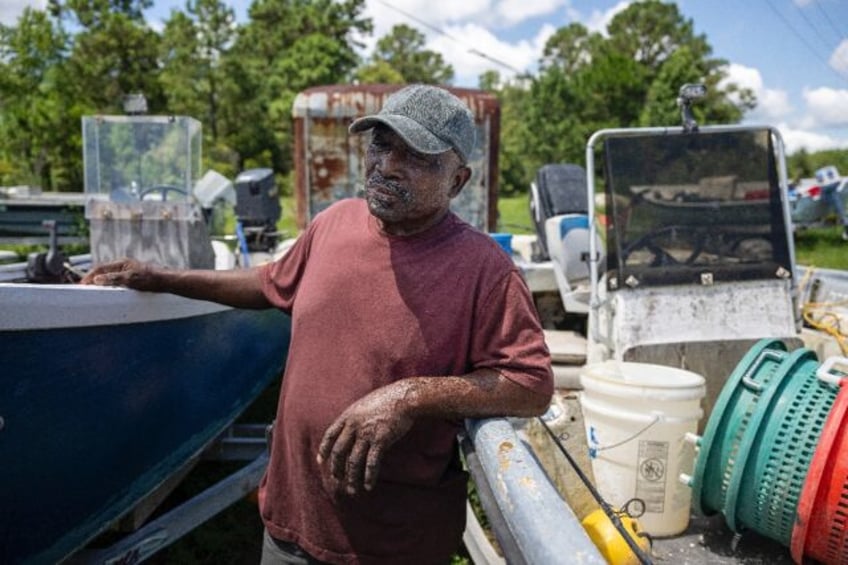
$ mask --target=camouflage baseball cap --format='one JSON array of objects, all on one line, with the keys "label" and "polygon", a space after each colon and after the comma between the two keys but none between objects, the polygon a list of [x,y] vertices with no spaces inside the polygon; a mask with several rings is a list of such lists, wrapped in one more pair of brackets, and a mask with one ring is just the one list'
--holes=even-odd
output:
[{"label": "camouflage baseball cap", "polygon": [[349,129],[350,133],[359,133],[371,129],[379,124],[384,124],[393,130],[411,147],[420,153],[429,154],[438,154],[453,149],[458,153],[463,162],[467,162],[475,145],[476,130],[472,113],[461,100],[446,90],[435,86],[418,84],[406,87],[389,96],[379,113],[357,119],[351,125]]}]

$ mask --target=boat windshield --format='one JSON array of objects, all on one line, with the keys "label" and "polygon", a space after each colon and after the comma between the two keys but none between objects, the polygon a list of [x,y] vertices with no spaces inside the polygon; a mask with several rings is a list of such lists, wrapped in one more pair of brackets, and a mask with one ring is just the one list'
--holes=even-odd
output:
[{"label": "boat windshield", "polygon": [[146,200],[163,201],[188,201],[192,190],[199,178],[201,151],[201,126],[197,120],[184,116],[87,116],[82,118],[86,194],[102,196],[114,202]]},{"label": "boat windshield", "polygon": [[707,284],[714,282],[791,276],[790,255],[774,149],[769,129],[739,131],[610,137],[604,143],[606,195],[607,279],[610,290],[626,286],[694,283]]}]

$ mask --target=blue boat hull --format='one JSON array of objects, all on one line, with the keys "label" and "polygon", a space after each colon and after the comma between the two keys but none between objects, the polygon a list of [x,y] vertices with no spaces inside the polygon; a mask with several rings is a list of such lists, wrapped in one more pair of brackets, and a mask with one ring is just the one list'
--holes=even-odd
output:
[{"label": "blue boat hull", "polygon": [[0,347],[4,364],[0,385],[0,563],[54,563],[75,551],[120,517],[198,453],[242,413],[247,406],[282,372],[289,346],[290,318],[277,311],[222,310],[164,321],[52,329],[0,330]]}]

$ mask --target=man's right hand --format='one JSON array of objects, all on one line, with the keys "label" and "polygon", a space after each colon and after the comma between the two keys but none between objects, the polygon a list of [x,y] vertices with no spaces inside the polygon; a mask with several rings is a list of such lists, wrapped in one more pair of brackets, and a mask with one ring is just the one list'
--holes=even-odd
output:
[{"label": "man's right hand", "polygon": [[121,286],[143,291],[155,291],[159,290],[157,283],[158,268],[132,259],[125,259],[100,265],[91,270],[80,282],[80,284],[105,286]]},{"label": "man's right hand", "polygon": [[141,291],[170,293],[192,299],[209,301],[238,308],[257,309],[269,308],[271,305],[263,292],[260,268],[223,270],[219,271],[199,269],[171,269],[151,263],[143,263],[130,258],[97,266],[81,280],[81,284],[107,286],[121,286]]}]

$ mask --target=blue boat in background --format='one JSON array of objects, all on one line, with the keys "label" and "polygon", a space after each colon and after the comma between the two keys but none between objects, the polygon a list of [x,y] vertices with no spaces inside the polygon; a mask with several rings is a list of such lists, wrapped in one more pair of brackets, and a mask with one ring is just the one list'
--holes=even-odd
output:
[{"label": "blue boat in background", "polygon": [[[167,294],[69,284],[88,263],[63,257],[56,245],[56,226],[52,224],[50,252],[31,255],[25,264],[4,266],[0,285],[0,352],[4,363],[0,383],[0,564],[47,564],[79,559],[85,545],[123,519],[141,527],[163,498],[284,369],[291,329],[290,318],[278,310],[242,310]],[[86,175],[86,215],[92,252],[86,261],[95,264],[127,256],[176,268],[236,268],[249,260],[235,255],[224,241],[213,241],[209,234],[211,204],[234,187],[217,177],[199,176],[200,123],[190,118],[143,116],[99,116],[83,119]],[[172,533],[148,537],[115,558],[134,562],[175,540]],[[254,239],[243,243],[253,262],[270,258],[274,235],[251,230]],[[264,453],[256,457],[253,488],[264,467]],[[246,182],[262,181],[266,176],[261,170]],[[243,497],[246,482],[234,491]]]}]

